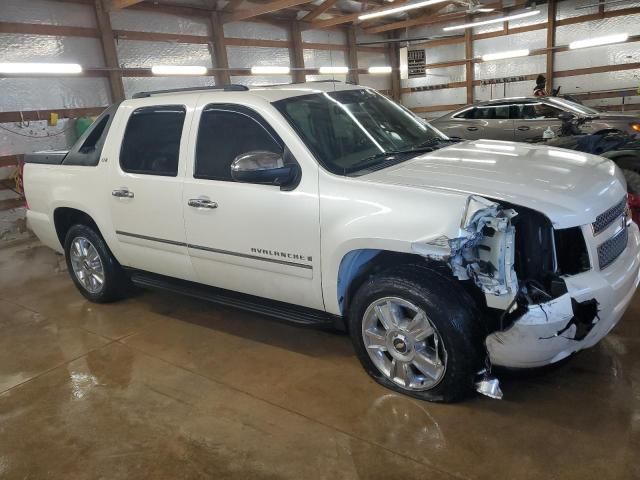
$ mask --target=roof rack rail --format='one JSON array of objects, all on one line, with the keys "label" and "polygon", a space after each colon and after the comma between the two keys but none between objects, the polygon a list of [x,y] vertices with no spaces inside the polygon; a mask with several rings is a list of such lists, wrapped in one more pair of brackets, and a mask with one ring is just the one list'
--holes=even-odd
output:
[{"label": "roof rack rail", "polygon": [[170,89],[165,90],[147,91],[139,92],[134,94],[131,98],[145,98],[160,94],[175,93],[197,91],[222,90],[223,91],[248,91],[249,89],[246,85],[233,84],[229,84],[227,85],[215,86],[197,87],[193,87]]}]

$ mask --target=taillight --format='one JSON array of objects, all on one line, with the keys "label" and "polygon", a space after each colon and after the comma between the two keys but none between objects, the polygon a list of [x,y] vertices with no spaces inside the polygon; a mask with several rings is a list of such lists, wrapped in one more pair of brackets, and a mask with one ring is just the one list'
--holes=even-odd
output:
[{"label": "taillight", "polygon": [[635,223],[640,225],[640,195],[636,194],[629,193],[627,199],[627,217],[631,216],[630,217]]}]

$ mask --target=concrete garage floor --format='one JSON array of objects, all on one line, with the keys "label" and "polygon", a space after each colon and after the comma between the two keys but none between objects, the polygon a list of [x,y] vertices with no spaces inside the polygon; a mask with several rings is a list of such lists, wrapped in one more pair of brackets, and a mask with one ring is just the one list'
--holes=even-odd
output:
[{"label": "concrete garage floor", "polygon": [[504,380],[505,401],[477,397],[456,405],[434,405],[397,395],[375,384],[362,370],[345,335],[298,328],[246,313],[160,292],[146,292],[112,305],[90,305],[72,286],[61,257],[36,242],[0,249],[0,477],[9,479],[76,478],[206,478],[273,479],[277,478],[480,479],[640,479],[640,296],[636,299],[617,329],[600,344],[550,372]]}]

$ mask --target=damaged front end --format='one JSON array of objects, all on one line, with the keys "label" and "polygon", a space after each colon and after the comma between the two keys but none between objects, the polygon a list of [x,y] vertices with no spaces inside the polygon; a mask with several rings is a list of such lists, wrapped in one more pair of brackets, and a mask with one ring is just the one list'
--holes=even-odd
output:
[{"label": "damaged front end", "polygon": [[529,208],[500,203],[472,195],[468,201],[456,238],[440,237],[431,241],[412,244],[413,250],[428,259],[446,262],[459,280],[469,281],[482,293],[485,300],[484,320],[486,328],[487,368],[479,373],[485,376],[478,383],[478,391],[491,391],[493,378],[489,376],[491,364],[524,368],[537,367],[558,361],[575,351],[571,344],[582,341],[598,322],[598,303],[596,298],[581,302],[571,297],[563,277],[590,270],[587,248],[580,226],[556,231],[546,216]]}]

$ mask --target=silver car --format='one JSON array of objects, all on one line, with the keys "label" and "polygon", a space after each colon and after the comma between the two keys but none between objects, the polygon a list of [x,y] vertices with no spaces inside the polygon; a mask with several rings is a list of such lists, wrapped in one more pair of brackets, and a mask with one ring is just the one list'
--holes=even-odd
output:
[{"label": "silver car", "polygon": [[586,133],[596,133],[603,130],[612,129],[632,134],[640,133],[640,117],[631,115],[602,113],[592,108],[559,97],[517,97],[476,103],[462,108],[429,122],[450,137],[458,137],[471,140],[484,138],[489,139],[520,141],[532,140],[541,138],[545,130],[549,127],[557,134],[561,126],[560,113],[567,112],[578,117],[590,119],[580,127]]}]

